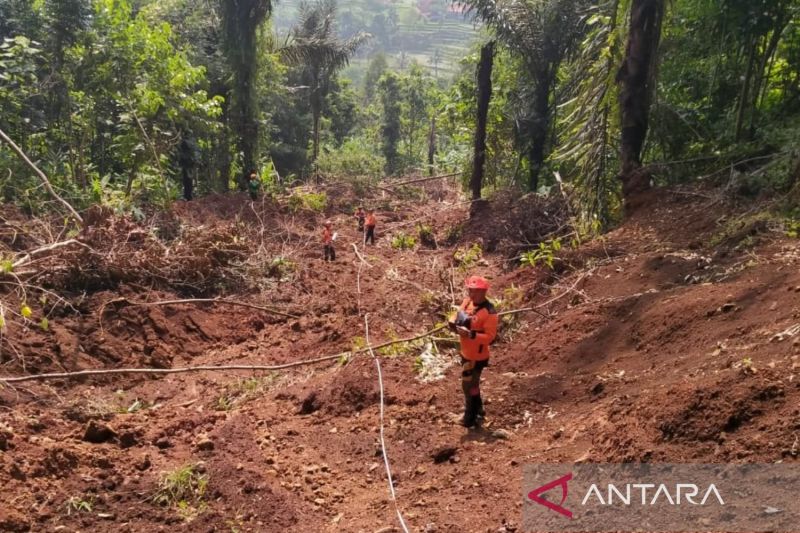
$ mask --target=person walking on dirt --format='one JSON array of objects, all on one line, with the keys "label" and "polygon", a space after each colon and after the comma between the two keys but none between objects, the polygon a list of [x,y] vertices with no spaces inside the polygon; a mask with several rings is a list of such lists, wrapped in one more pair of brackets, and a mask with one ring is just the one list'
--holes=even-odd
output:
[{"label": "person walking on dirt", "polygon": [[366,230],[364,240],[364,246],[369,242],[374,246],[374,234],[376,223],[376,218],[373,210],[369,210],[366,216],[365,223]]},{"label": "person walking on dirt", "polygon": [[363,233],[366,215],[364,209],[360,205],[354,215],[357,220],[358,224],[358,231]]},{"label": "person walking on dirt", "polygon": [[334,241],[335,235],[332,231],[332,224],[330,220],[325,222],[323,230],[322,237],[324,248],[324,261],[335,261],[335,251],[333,243]]},{"label": "person walking on dirt", "polygon": [[251,200],[256,201],[258,198],[258,194],[261,188],[261,183],[255,170],[252,170],[249,176],[248,183],[248,189]]},{"label": "person walking on dirt", "polygon": [[469,295],[460,305],[456,314],[449,322],[448,326],[460,336],[462,377],[462,388],[465,399],[465,410],[461,423],[466,427],[473,427],[484,415],[483,403],[480,393],[480,379],[483,369],[488,366],[490,353],[489,346],[496,336],[498,324],[498,316],[493,304],[485,297],[490,285],[484,277],[472,276],[464,281]]}]

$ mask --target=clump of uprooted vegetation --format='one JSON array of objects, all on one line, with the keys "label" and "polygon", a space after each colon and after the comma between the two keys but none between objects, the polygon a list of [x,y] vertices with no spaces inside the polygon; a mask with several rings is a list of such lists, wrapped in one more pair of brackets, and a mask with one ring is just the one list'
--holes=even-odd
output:
[{"label": "clump of uprooted vegetation", "polygon": [[501,191],[485,204],[478,204],[473,207],[473,215],[467,227],[463,228],[458,237],[462,240],[479,241],[483,243],[483,249],[487,252],[498,252],[509,257],[517,256],[522,252],[537,247],[540,242],[559,237],[564,238],[575,233],[573,211],[568,201],[564,196],[553,194],[546,196],[530,194],[521,197],[512,191]]},{"label": "clump of uprooted vegetation", "polygon": [[[277,230],[264,224],[278,224],[253,210],[250,220],[239,217],[223,221],[215,220],[208,224],[184,221],[172,212],[161,213],[149,220],[138,221],[129,216],[116,215],[101,208],[93,208],[87,216],[84,228],[58,229],[56,224],[44,228],[42,220],[0,221],[0,274],[11,286],[29,284],[64,292],[94,292],[128,283],[193,295],[206,295],[246,288],[252,283],[254,270],[277,281],[290,279],[292,272],[292,252],[283,241],[273,243]],[[274,239],[269,242],[264,235]]]}]

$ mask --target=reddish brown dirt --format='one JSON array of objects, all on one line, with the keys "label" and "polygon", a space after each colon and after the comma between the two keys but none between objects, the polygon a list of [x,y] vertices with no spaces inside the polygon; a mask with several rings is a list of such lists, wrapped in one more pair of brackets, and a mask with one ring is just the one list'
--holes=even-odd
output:
[{"label": "reddish brown dirt", "polygon": [[[641,211],[620,228],[575,251],[563,253],[561,274],[529,269],[504,270],[507,256],[490,254],[467,270],[450,270],[454,248],[393,250],[390,237],[421,222],[434,225],[440,244],[453,226],[465,227],[457,246],[468,246],[479,231],[467,222],[467,206],[439,190],[444,202],[375,196],[367,201],[379,208],[378,243],[367,248],[357,296],[359,262],[350,245],[358,236],[342,195],[329,213],[340,233],[337,263],[322,263],[316,215],[291,215],[279,206],[261,206],[270,218],[266,246],[299,262],[292,282],[264,281],[232,297],[290,308],[303,316],[292,321],[246,308],[205,304],[146,308],[109,304],[99,321],[102,304],[123,296],[134,301],[168,299],[175,294],[131,283],[103,292],[69,295],[77,310],[52,317],[49,332],[20,324],[8,327],[3,346],[3,376],[31,371],[132,366],[174,366],[227,363],[278,364],[343,351],[364,342],[364,313],[368,313],[372,342],[418,334],[436,323],[453,298],[449,283],[452,274],[458,287],[466,271],[487,274],[507,307],[553,302],[541,309],[549,318],[525,313],[503,331],[483,380],[488,416],[483,429],[468,431],[452,422],[462,405],[457,367],[448,368],[442,381],[418,382],[414,362],[422,347],[382,357],[386,396],[386,437],[401,510],[413,531],[513,531],[520,526],[522,465],[527,462],[618,461],[797,462],[800,430],[800,342],[794,337],[779,340],[773,336],[800,322],[800,282],[798,242],[768,231],[748,250],[718,237],[731,213],[709,199],[665,192],[655,208]],[[122,376],[26,384],[0,391],[0,531],[399,531],[386,482],[378,439],[378,390],[374,362],[364,354],[344,365],[329,363],[255,377],[245,372],[186,374],[157,377]],[[187,464],[196,464],[209,485],[195,516],[187,521],[178,508],[153,502],[161,475]],[[193,224],[228,224],[238,218],[258,226],[239,197],[216,198],[177,207],[175,218]],[[114,432],[95,431],[100,444],[84,441],[89,425]],[[92,501],[91,510],[67,508],[71,499]],[[496,210],[489,226],[504,228],[504,210]]]}]

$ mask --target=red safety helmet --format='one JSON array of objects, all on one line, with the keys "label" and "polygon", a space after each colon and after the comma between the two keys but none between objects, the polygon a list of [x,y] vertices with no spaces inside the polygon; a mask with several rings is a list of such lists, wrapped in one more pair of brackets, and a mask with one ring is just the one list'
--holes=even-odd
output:
[{"label": "red safety helmet", "polygon": [[469,276],[465,281],[465,286],[469,289],[489,290],[489,285],[488,281],[484,278],[479,276]]}]

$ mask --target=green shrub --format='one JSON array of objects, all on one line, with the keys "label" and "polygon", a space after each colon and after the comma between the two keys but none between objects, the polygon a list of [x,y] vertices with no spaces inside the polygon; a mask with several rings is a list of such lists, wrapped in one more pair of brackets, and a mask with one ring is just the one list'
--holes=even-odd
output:
[{"label": "green shrub", "polygon": [[786,236],[792,238],[797,238],[800,234],[800,221],[791,219],[787,219],[784,224],[785,228]]},{"label": "green shrub", "polygon": [[418,224],[417,229],[420,242],[424,245],[432,248],[436,248],[437,246],[436,238],[430,225],[422,224]]},{"label": "green shrub", "polygon": [[285,281],[290,280],[297,267],[295,262],[283,256],[278,256],[273,258],[267,268],[267,276],[277,279],[280,281]]},{"label": "green shrub", "polygon": [[453,245],[460,239],[463,232],[463,225],[457,224],[448,228],[445,237],[446,244]]},{"label": "green shrub", "polygon": [[[408,355],[416,350],[421,341],[419,339],[415,341],[403,342],[395,342],[395,344],[391,344],[378,349],[377,353],[382,356],[387,357],[396,357]],[[397,334],[394,329],[390,328],[387,332],[390,341],[397,341],[401,338]]]},{"label": "green shrub", "polygon": [[91,513],[93,509],[95,499],[93,495],[85,497],[74,496],[69,498],[66,503],[66,513],[68,516],[74,513]]},{"label": "green shrub", "polygon": [[373,144],[362,138],[352,138],[347,140],[338,148],[330,150],[323,150],[318,159],[319,170],[324,174],[347,177],[364,176],[381,176],[386,161],[382,156],[368,150]]},{"label": "green shrub", "polygon": [[556,238],[544,242],[540,242],[537,249],[522,253],[520,260],[523,265],[527,265],[533,267],[540,263],[546,264],[550,269],[554,269],[554,262],[557,258],[556,254],[562,247],[560,238]]},{"label": "green shrub", "polygon": [[402,250],[413,249],[416,244],[416,239],[413,235],[408,235],[402,232],[400,232],[393,237],[391,242],[391,246],[395,249]]},{"label": "green shrub", "polygon": [[473,267],[482,257],[482,248],[480,244],[474,243],[468,248],[459,248],[454,252],[453,257],[456,263],[463,271]]},{"label": "green shrub", "polygon": [[328,204],[328,199],[325,192],[316,193],[310,192],[295,191],[288,199],[288,205],[289,209],[293,214],[301,210],[308,210],[319,213],[324,212]]}]

